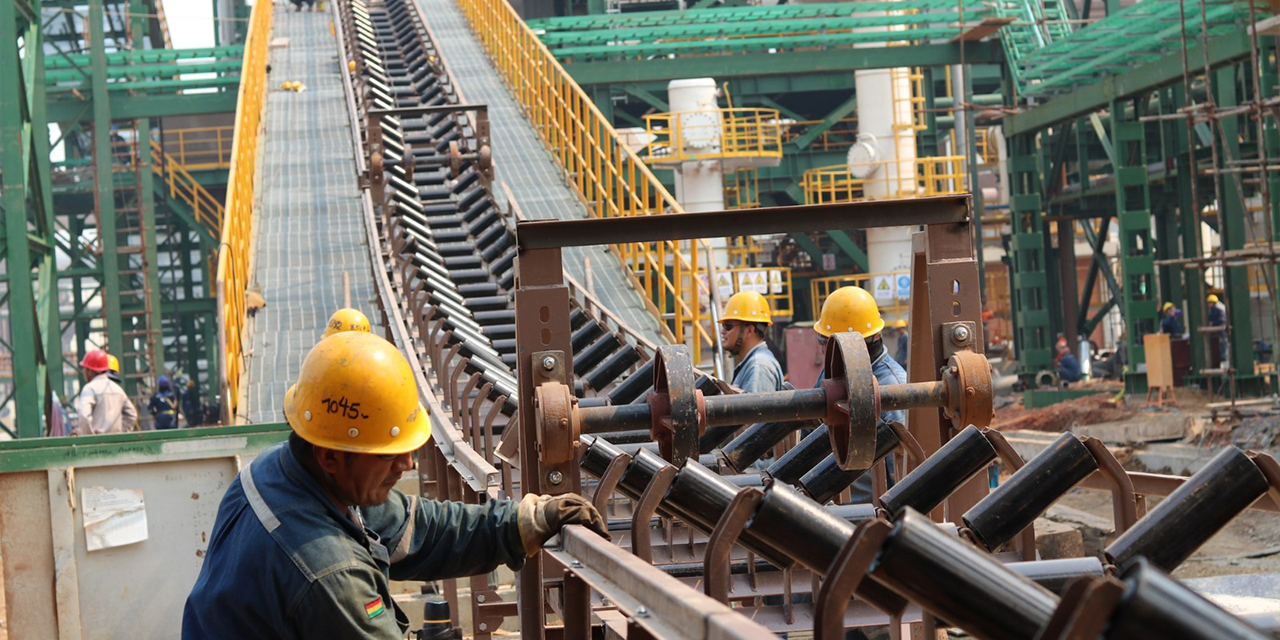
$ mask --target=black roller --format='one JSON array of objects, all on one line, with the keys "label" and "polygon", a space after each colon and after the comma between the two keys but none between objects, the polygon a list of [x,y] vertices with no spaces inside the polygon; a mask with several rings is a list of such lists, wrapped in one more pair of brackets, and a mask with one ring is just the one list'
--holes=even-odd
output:
[{"label": "black roller", "polygon": [[571,346],[574,353],[578,353],[584,349],[603,333],[604,329],[600,323],[593,321],[583,322],[582,326],[574,330],[571,336]]},{"label": "black roller", "polygon": [[832,453],[827,425],[823,424],[816,428],[797,445],[790,450],[771,465],[765,473],[771,477],[781,482],[793,484],[802,476],[828,455]]},{"label": "black roller", "polygon": [[996,459],[997,453],[980,430],[971,425],[962,430],[907,475],[901,479],[880,498],[881,506],[895,518],[908,507],[924,513],[930,512],[944,501],[962,485]]},{"label": "black roller", "polygon": [[1005,566],[1039,585],[1060,596],[1075,579],[1082,577],[1101,577],[1105,575],[1105,570],[1101,561],[1095,557],[1085,557],[1083,558],[1069,558],[1007,563]]},{"label": "black roller", "polygon": [[1066,432],[1022,467],[1007,480],[963,515],[962,520],[981,544],[989,550],[994,550],[1018,535],[1060,497],[1065,494],[1097,469],[1097,463],[1088,449],[1073,433]]},{"label": "black roller", "polygon": [[575,375],[582,376],[598,365],[622,345],[617,335],[612,333],[606,333],[593,343],[581,351],[574,354],[573,367]]},{"label": "black roller", "polygon": [[1182,585],[1148,562],[1138,558],[1121,576],[1127,586],[1121,601],[1115,610],[1103,636],[1109,640],[1137,638],[1157,638],[1161,640],[1266,640],[1269,636],[1254,628]]},{"label": "black roller", "polygon": [[1047,590],[1010,569],[991,556],[939,530],[935,523],[908,507],[899,518],[874,563],[871,575],[894,591],[948,622],[984,640],[1025,640],[1034,638],[1051,617],[1058,599]]},{"label": "black roller", "polygon": [[699,452],[708,454],[729,438],[743,426],[741,425],[727,425],[707,428],[704,434],[700,437],[699,444]]},{"label": "black roller", "polygon": [[611,405],[626,405],[643,395],[646,390],[652,387],[654,359],[651,359],[639,367],[629,376],[615,387],[608,395]]},{"label": "black roller", "polygon": [[814,571],[825,573],[830,564],[853,533],[854,527],[847,521],[827,511],[820,505],[789,486],[774,481],[770,486],[754,516],[748,524],[748,531],[772,546],[790,550],[799,563]]},{"label": "black roller", "polygon": [[790,433],[808,423],[802,422],[772,422],[752,424],[722,448],[721,452],[726,462],[735,470],[742,471],[749,467],[767,453]]},{"label": "black roller", "polygon": [[621,349],[616,351],[584,376],[584,380],[588,386],[595,390],[600,390],[616,379],[640,358],[639,354],[635,348],[625,344]]},{"label": "black roller", "polygon": [[1231,446],[1222,451],[1105,549],[1105,555],[1112,564],[1122,568],[1138,557],[1146,557],[1155,566],[1166,571],[1172,571],[1239,513],[1250,505],[1268,489],[1268,483],[1258,467],[1238,448]]},{"label": "black roller", "polygon": [[[870,469],[841,470],[834,454],[823,459],[799,480],[798,487],[818,503],[823,504],[832,499],[866,473]],[[897,434],[887,423],[881,421],[877,424],[875,457],[873,464],[879,462],[889,455],[898,447],[900,440]]]}]

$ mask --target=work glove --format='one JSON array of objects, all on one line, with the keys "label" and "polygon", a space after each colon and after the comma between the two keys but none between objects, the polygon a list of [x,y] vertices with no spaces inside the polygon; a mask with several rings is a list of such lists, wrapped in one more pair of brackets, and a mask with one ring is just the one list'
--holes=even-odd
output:
[{"label": "work glove", "polygon": [[577,494],[569,493],[557,495],[548,495],[526,494],[518,505],[517,522],[522,544],[528,556],[535,555],[548,540],[558,534],[564,526],[574,524],[582,525],[610,540],[606,522],[590,501]]}]

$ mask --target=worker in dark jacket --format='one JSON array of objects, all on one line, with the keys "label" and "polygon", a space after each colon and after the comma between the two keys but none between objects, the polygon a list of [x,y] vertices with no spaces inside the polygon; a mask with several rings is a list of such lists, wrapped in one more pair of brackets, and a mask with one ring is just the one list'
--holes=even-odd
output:
[{"label": "worker in dark jacket", "polygon": [[1181,337],[1183,334],[1182,324],[1178,319],[1179,311],[1173,302],[1165,302],[1162,307],[1163,317],[1160,324],[1160,332],[1169,335],[1173,338]]},{"label": "worker in dark jacket", "polygon": [[204,420],[204,409],[201,397],[197,388],[195,380],[189,380],[182,395],[181,401],[183,414],[186,418],[188,427],[196,427],[201,425]]},{"label": "worker in dark jacket", "polygon": [[177,425],[177,408],[178,402],[171,388],[170,379],[162,374],[157,381],[158,390],[151,397],[149,403],[149,409],[154,418],[155,430],[174,429]]},{"label": "worker in dark jacket", "polygon": [[341,332],[324,339],[308,353],[296,384],[285,394],[284,414],[292,429],[288,442],[269,448],[241,470],[222,500],[199,577],[186,603],[183,620],[183,639],[401,640],[409,621],[392,600],[388,581],[441,579],[486,573],[503,564],[515,569],[567,524],[582,524],[606,536],[605,522],[589,502],[574,493],[551,496],[527,494],[522,501],[491,500],[481,505],[434,501],[404,494],[394,488],[402,473],[413,469],[415,452],[430,438],[430,421],[419,397],[410,365],[392,344],[368,332]]}]

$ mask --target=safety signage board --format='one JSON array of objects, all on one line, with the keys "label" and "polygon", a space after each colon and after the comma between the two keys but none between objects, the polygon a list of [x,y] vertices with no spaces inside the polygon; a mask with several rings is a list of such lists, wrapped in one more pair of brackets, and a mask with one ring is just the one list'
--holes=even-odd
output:
[{"label": "safety signage board", "polygon": [[893,278],[890,276],[874,276],[872,279],[872,291],[874,298],[878,301],[892,301],[894,297],[895,291],[893,287]]},{"label": "safety signage board", "polygon": [[905,301],[910,299],[911,287],[911,276],[908,274],[899,274],[896,279],[896,294],[898,298]]}]

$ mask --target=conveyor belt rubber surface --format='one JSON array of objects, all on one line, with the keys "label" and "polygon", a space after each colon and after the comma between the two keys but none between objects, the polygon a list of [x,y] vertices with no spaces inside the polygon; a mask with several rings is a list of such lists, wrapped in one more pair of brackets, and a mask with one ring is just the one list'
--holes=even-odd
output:
[{"label": "conveyor belt rubber surface", "polygon": [[[274,39],[288,38],[287,46],[269,48],[268,88],[259,191],[261,198],[255,221],[254,284],[268,304],[252,320],[247,371],[247,418],[253,422],[278,421],[286,389],[310,349],[321,336],[328,316],[344,304],[343,272],[349,276],[352,305],[363,310],[377,326],[362,216],[353,161],[353,147],[337,56],[337,43],[330,31],[330,13],[296,12],[286,3],[275,5]],[[302,92],[280,91],[279,85],[286,80],[302,81],[307,89]]]}]

